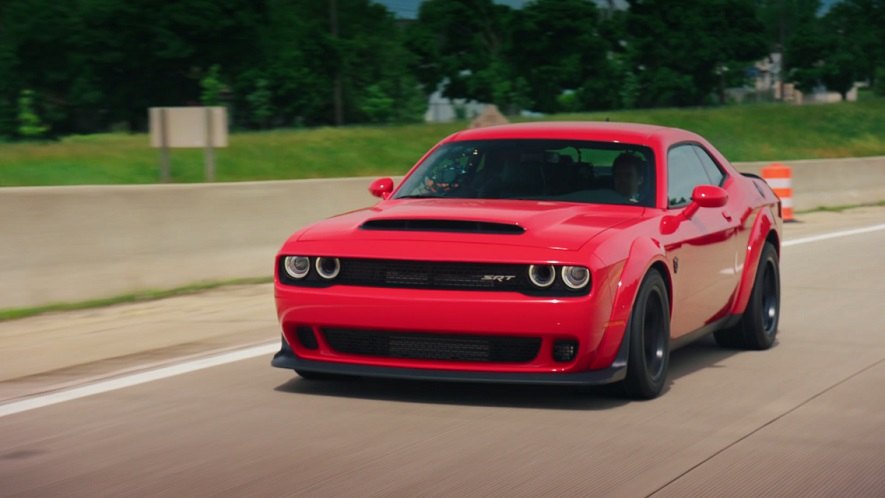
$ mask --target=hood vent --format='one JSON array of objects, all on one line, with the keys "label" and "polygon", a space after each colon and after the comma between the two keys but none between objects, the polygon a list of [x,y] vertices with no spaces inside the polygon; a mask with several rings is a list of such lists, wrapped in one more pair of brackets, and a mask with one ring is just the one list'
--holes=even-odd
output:
[{"label": "hood vent", "polygon": [[372,230],[404,231],[443,232],[475,233],[488,234],[503,234],[518,235],[524,233],[525,229],[515,224],[510,224],[474,221],[421,219],[378,219],[366,221],[361,225],[361,229]]}]

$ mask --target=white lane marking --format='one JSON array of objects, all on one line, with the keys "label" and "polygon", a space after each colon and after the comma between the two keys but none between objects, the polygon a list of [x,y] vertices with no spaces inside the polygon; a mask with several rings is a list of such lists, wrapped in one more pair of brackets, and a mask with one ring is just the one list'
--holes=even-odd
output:
[{"label": "white lane marking", "polygon": [[838,238],[866,233],[877,231],[885,229],[885,224],[880,224],[861,228],[827,233],[786,241],[782,243],[783,247],[806,244],[831,239]]},{"label": "white lane marking", "polygon": [[[97,382],[84,386],[62,390],[0,405],[0,418],[10,415],[94,395],[209,368],[274,353],[279,349],[279,341],[250,347],[221,354],[187,361],[174,365]],[[885,229],[885,223],[862,228],[822,234],[783,242],[782,246],[787,247],[871,232]]]},{"label": "white lane marking", "polygon": [[208,357],[193,360],[170,366],[110,379],[83,386],[37,396],[0,405],[0,417],[6,416],[60,403],[158,380],[247,359],[272,354],[279,349],[279,340],[269,343]]}]

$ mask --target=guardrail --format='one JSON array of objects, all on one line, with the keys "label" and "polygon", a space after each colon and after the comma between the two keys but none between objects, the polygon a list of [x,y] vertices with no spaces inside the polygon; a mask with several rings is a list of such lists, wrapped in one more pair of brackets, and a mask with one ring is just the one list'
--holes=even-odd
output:
[{"label": "guardrail", "polygon": [[[244,183],[122,186],[26,187],[0,189],[0,230],[2,245],[0,256],[0,310],[99,298],[154,289],[164,289],[201,282],[272,275],[273,255],[289,235],[299,227],[334,214],[371,205],[375,200],[366,190],[372,178],[348,178]],[[785,161],[794,171],[795,208],[800,211],[826,205],[845,205],[876,202],[885,199],[885,157],[811,161]],[[755,172],[768,163],[735,163],[741,171]]]}]

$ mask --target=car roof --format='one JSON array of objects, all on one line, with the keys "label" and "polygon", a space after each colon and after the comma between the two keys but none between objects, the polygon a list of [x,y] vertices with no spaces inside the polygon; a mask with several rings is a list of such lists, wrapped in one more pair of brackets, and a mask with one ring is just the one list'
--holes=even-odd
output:
[{"label": "car roof", "polygon": [[647,144],[654,139],[670,142],[685,140],[696,140],[700,137],[691,132],[682,129],[643,124],[614,122],[534,122],[502,125],[465,130],[452,135],[446,141],[513,139],[572,139],[602,141],[619,141],[640,144]]}]

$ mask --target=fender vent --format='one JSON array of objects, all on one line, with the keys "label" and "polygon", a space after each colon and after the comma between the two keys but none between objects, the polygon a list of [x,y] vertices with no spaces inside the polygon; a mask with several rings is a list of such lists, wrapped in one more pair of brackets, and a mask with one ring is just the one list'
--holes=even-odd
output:
[{"label": "fender vent", "polygon": [[524,233],[525,229],[515,224],[510,224],[475,221],[451,220],[419,219],[378,219],[364,222],[360,227],[364,230],[410,231],[443,232],[477,233],[486,234],[501,234],[518,235]]}]

